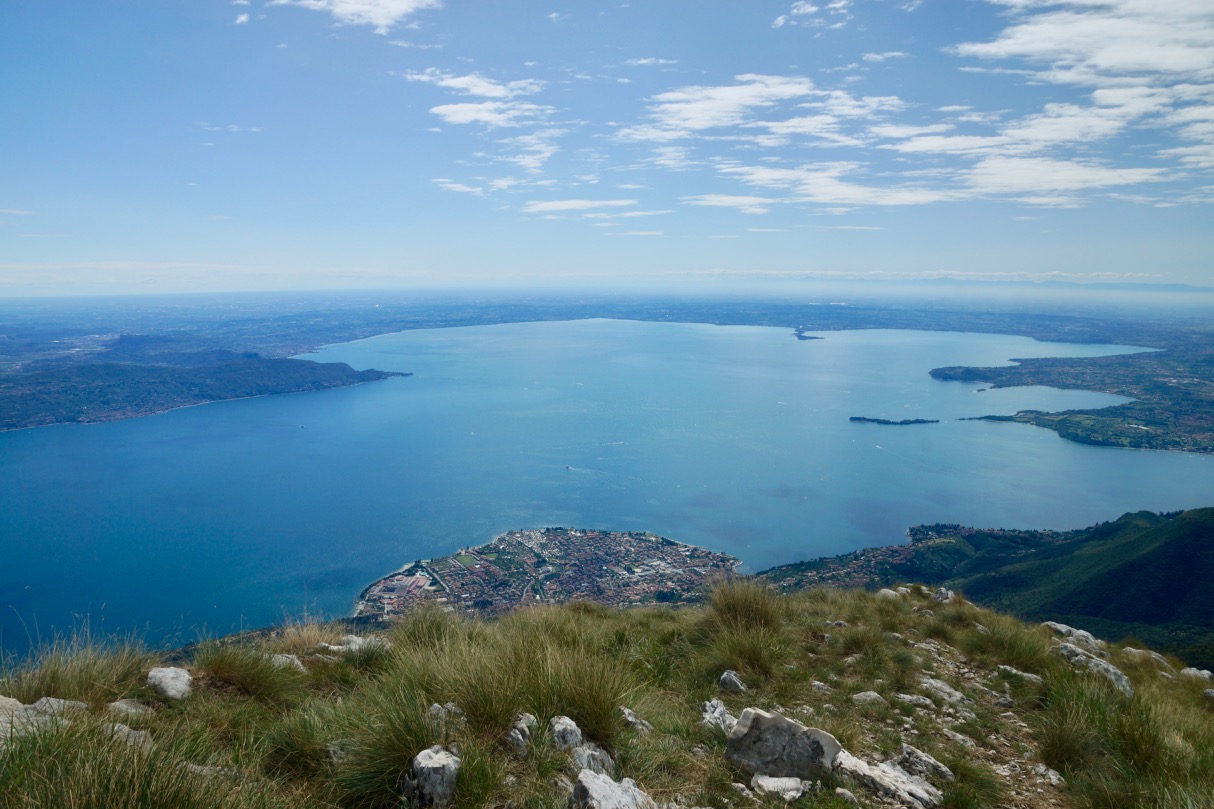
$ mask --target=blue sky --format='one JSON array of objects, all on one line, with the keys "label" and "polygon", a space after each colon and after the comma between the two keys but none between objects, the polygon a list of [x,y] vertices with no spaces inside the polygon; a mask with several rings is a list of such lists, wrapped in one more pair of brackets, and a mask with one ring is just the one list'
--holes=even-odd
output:
[{"label": "blue sky", "polygon": [[955,278],[1214,284],[1214,4],[1207,0],[862,0],[698,2],[457,2],[453,0],[61,0],[6,0],[0,20],[0,296],[15,295],[457,285],[623,287],[830,278]]}]

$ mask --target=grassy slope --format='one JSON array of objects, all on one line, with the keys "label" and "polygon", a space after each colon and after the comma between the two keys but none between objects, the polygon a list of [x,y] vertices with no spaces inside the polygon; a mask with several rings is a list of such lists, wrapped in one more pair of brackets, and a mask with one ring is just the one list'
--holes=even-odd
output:
[{"label": "grassy slope", "polygon": [[1201,667],[1214,668],[1214,570],[1214,508],[1202,508],[1168,516],[1147,512],[1132,513],[1089,529],[1049,536],[1035,532],[974,531],[958,532],[904,546],[785,566],[761,574],[768,579],[794,588],[824,572],[857,563],[859,571],[849,582],[879,587],[902,581],[922,581],[957,589],[976,602],[1034,620],[1060,620],[1115,639],[1130,636],[1178,655]]},{"label": "grassy slope", "polygon": [[[724,763],[724,735],[699,725],[700,702],[720,695],[735,715],[748,705],[778,710],[835,734],[851,752],[875,761],[896,753],[906,740],[955,768],[959,780],[946,789],[946,806],[1214,806],[1214,711],[1197,681],[1162,678],[1153,664],[1114,650],[1111,659],[1133,677],[1137,694],[1128,699],[1093,675],[1077,675],[1050,651],[1049,632],[964,603],[938,605],[923,593],[891,600],[859,591],[820,588],[784,597],[744,579],[718,587],[704,608],[614,610],[586,604],[524,610],[491,622],[460,620],[430,610],[412,613],[385,633],[391,645],[329,660],[308,653],[320,640],[336,640],[334,626],[291,626],[271,637],[203,643],[191,652],[196,691],[184,705],[158,701],[143,685],[145,672],[163,658],[134,646],[62,645],[0,674],[0,693],[30,704],[43,695],[88,701],[90,713],[13,743],[0,756],[0,807],[174,806],[232,809],[399,806],[400,783],[414,754],[434,743],[457,743],[463,760],[456,807],[560,807],[569,793],[552,782],[568,770],[568,758],[551,746],[542,730],[528,759],[512,757],[501,738],[519,711],[571,717],[616,759],[620,775],[633,778],[659,801],[722,808],[738,801],[729,783],[750,780]],[[126,722],[150,733],[154,744],[144,751],[112,741],[104,732],[104,703],[131,696],[156,707],[153,714]],[[947,709],[916,709],[895,700],[895,693],[923,694],[923,674],[947,680],[976,699],[971,721]],[[426,706],[452,700],[467,713],[467,725],[435,725],[425,719]],[[744,695],[719,694],[715,678],[727,667],[739,671],[752,690]],[[617,706],[626,704],[655,725],[655,732],[641,735],[621,722]],[[299,652],[307,672],[268,666],[267,652]],[[1069,783],[1061,791],[1031,773],[1036,760],[1062,771]],[[994,671],[1001,662],[1045,677],[1041,687]],[[802,806],[843,807],[829,789],[800,800]],[[876,689],[890,705],[856,705],[849,695]],[[982,685],[1015,696],[1013,710],[998,707]],[[980,743],[973,752],[945,737],[945,726]],[[186,763],[226,768],[220,775],[198,776],[181,767]],[[336,762],[327,751],[335,740],[346,753]],[[815,679],[833,686],[828,694],[811,686]],[[873,804],[860,787],[842,782]]]}]

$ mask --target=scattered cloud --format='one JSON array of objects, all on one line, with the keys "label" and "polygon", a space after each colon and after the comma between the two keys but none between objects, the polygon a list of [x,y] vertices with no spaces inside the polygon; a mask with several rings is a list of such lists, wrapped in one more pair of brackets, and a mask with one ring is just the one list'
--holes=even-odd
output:
[{"label": "scattered cloud", "polygon": [[883,62],[892,59],[906,58],[907,54],[901,51],[889,51],[877,53],[866,53],[862,55],[863,60],[871,62]]},{"label": "scattered cloud", "polygon": [[625,64],[631,66],[657,66],[678,64],[678,60],[650,57],[644,58],[636,58],[627,60]]},{"label": "scattered cloud", "polygon": [[250,15],[247,13],[243,13],[236,16],[234,23],[236,25],[243,25],[249,23]]},{"label": "scattered cloud", "polygon": [[477,102],[442,105],[431,108],[430,112],[441,118],[445,123],[457,125],[478,123],[492,128],[501,127],[515,127],[533,123],[543,119],[552,112],[553,108],[525,102],[511,101],[485,101]]},{"label": "scattered cloud", "polygon": [[424,71],[401,74],[407,81],[428,83],[466,95],[495,99],[507,99],[522,95],[530,95],[541,91],[545,86],[545,82],[534,79],[526,79],[507,82],[499,82],[476,73],[457,75],[440,71],[435,68],[429,68]]},{"label": "scattered cloud", "polygon": [[565,200],[533,201],[526,203],[523,207],[523,211],[527,213],[546,213],[590,210],[601,208],[623,207],[637,204],[637,200],[601,200],[567,199]]},{"label": "scattered cloud", "polygon": [[444,189],[456,192],[472,194],[479,197],[484,196],[485,191],[482,187],[471,186],[456,182],[449,179],[441,178],[437,178],[432,181]]},{"label": "scattered cloud", "polygon": [[751,196],[718,194],[707,194],[682,197],[682,201],[687,204],[696,206],[719,207],[733,208],[742,213],[758,215],[768,213],[771,206],[786,201],[784,200]]},{"label": "scattered cloud", "polygon": [[383,35],[418,12],[442,8],[442,0],[269,0],[269,6],[295,6],[330,13],[340,24],[357,25],[371,25],[377,34]]}]

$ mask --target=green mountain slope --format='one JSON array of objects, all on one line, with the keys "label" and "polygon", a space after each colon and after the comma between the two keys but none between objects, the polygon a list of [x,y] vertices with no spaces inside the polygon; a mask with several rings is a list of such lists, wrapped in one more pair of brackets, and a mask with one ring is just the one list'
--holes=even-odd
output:
[{"label": "green mountain slope", "polygon": [[774,569],[760,575],[788,590],[824,583],[858,586],[882,586],[901,581],[925,581],[958,590],[978,603],[1036,620],[1056,619],[1111,637],[1134,636],[1205,667],[1214,666],[1214,567],[1214,508],[1202,508],[1174,514],[1130,513],[1115,521],[1072,532],[979,530],[954,526],[930,526],[911,530],[911,545],[877,549]]}]

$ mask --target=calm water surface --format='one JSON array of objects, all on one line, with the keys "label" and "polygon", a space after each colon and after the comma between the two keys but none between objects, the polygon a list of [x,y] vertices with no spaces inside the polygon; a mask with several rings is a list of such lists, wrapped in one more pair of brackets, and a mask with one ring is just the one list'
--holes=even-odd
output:
[{"label": "calm water surface", "polygon": [[[87,620],[94,629],[143,631],[152,639],[194,640],[199,625],[216,632],[270,623],[303,610],[344,615],[364,584],[410,560],[443,555],[512,528],[558,525],[647,530],[736,555],[751,569],[902,540],[907,526],[938,521],[1004,527],[1080,527],[1138,509],[1167,510],[1212,504],[1214,457],[1086,447],[1029,426],[956,420],[983,414],[1105,406],[1124,400],[1103,394],[1031,388],[980,391],[981,385],[933,381],[926,372],[941,365],[1002,365],[1012,357],[1089,356],[1125,351],[1124,347],[1046,344],[1012,336],[896,331],[829,332],[823,340],[797,341],[784,329],[606,321],[578,321],[405,332],[326,348],[313,356],[368,367],[415,372],[415,376],[333,391],[227,402],[109,424],[60,426],[0,434],[0,642],[12,652],[30,639]],[[941,424],[898,427],[849,423],[848,416],[941,419]]]}]

